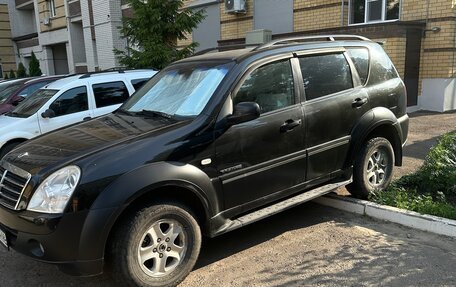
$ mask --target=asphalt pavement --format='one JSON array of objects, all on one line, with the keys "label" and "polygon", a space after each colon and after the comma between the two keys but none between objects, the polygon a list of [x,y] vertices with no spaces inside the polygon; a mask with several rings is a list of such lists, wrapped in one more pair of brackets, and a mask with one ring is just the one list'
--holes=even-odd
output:
[{"label": "asphalt pavement", "polygon": [[[180,286],[354,286],[456,286],[456,239],[422,232],[389,223],[382,222],[311,203],[306,203],[295,208],[217,238],[205,240],[199,260],[195,269]],[[108,276],[90,278],[76,278],[62,274],[53,266],[35,262],[13,251],[9,252],[0,247],[0,287],[35,286],[57,287],[64,286],[117,286]]]}]

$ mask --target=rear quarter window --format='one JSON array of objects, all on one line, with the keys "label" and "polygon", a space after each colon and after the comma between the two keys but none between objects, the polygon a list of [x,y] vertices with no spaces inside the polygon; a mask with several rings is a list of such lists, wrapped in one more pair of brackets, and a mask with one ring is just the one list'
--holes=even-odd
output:
[{"label": "rear quarter window", "polygon": [[135,91],[142,87],[149,79],[150,78],[143,78],[141,79],[135,79],[131,80],[131,83],[135,90]]},{"label": "rear quarter window", "polygon": [[374,45],[371,51],[372,58],[371,63],[372,67],[370,73],[369,84],[378,84],[392,79],[399,78],[395,68],[392,62],[383,48],[379,45]]}]

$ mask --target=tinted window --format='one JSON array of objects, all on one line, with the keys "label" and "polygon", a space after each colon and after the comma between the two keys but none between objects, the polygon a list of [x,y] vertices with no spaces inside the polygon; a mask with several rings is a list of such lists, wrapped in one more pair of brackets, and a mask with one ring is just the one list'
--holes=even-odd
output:
[{"label": "tinted window", "polygon": [[114,82],[98,84],[92,86],[96,102],[96,106],[99,108],[112,105],[124,103],[123,102],[128,99],[129,95],[128,90],[123,82],[119,81],[120,82]]},{"label": "tinted window", "polygon": [[268,112],[289,106],[295,104],[293,77],[290,62],[287,60],[266,65],[259,68],[252,72],[244,81],[237,93],[234,99],[234,104],[242,102],[255,102],[259,104],[262,113]]},{"label": "tinted window", "polygon": [[375,45],[371,48],[372,50],[371,71],[369,79],[369,84],[375,84],[390,80],[399,77],[396,71],[392,62],[383,49],[380,45]]},{"label": "tinted window", "polygon": [[149,79],[147,78],[143,79],[136,79],[131,81],[131,83],[133,86],[135,90],[137,90],[143,86]]},{"label": "tinted window", "polygon": [[365,48],[349,48],[348,51],[351,58],[358,72],[360,79],[363,85],[367,81],[369,69],[369,54],[367,49]]},{"label": "tinted window", "polygon": [[324,55],[310,56],[299,58],[307,100],[315,99],[327,95],[353,88],[353,85],[350,67],[343,54],[328,54]]},{"label": "tinted window", "polygon": [[61,95],[50,105],[50,109],[51,109],[55,112],[55,116],[61,116],[88,110],[88,104],[87,91],[86,87],[78,87],[67,91]]}]

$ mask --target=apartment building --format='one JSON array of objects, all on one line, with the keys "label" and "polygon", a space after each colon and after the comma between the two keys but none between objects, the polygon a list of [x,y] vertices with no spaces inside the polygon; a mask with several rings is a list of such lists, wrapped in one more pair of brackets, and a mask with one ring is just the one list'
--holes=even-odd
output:
[{"label": "apartment building", "polygon": [[8,6],[11,26],[11,35],[17,63],[21,62],[27,67],[30,60],[31,52],[35,53],[40,62],[42,72],[49,75],[57,74],[78,73],[107,69],[120,66],[113,52],[113,48],[124,49],[125,41],[121,39],[118,27],[122,25],[122,15],[121,0],[5,0],[0,0],[8,2]]},{"label": "apartment building", "polygon": [[[352,34],[363,35],[381,43],[392,59],[408,88],[408,106],[439,111],[456,109],[456,0],[244,0],[195,0],[187,2],[187,6],[196,9],[206,9],[207,19],[184,41],[179,41],[181,45],[194,41],[199,42],[202,49],[219,45],[241,44],[252,40],[250,32],[261,29],[270,31],[273,38],[317,35],[322,34]],[[233,8],[231,12],[226,10],[226,2]],[[267,35],[259,38],[267,38],[268,31],[262,31]]]}]

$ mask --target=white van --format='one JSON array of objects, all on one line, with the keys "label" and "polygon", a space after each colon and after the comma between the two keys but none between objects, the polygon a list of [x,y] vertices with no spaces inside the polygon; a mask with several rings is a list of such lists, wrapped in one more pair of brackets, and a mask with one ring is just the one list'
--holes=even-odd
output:
[{"label": "white van", "polygon": [[87,73],[83,75],[70,76],[51,83],[28,97],[11,112],[0,117],[0,159],[20,143],[24,141],[54,130],[60,128],[109,113],[115,110],[130,96],[157,72],[153,70],[124,70],[119,71]]}]

